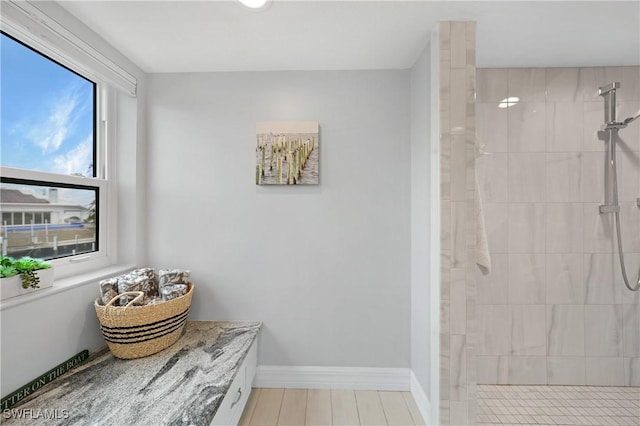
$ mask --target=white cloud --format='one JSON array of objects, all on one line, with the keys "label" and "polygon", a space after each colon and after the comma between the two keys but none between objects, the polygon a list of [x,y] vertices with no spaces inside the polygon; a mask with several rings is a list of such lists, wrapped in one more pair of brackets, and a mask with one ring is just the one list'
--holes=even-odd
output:
[{"label": "white cloud", "polygon": [[63,95],[59,96],[50,108],[46,119],[43,123],[33,124],[32,129],[29,135],[33,142],[43,150],[43,155],[57,151],[65,140],[68,135],[73,132],[79,113],[83,106],[78,104],[80,93],[76,84],[72,86],[66,89]]},{"label": "white cloud", "polygon": [[87,175],[89,166],[93,164],[93,144],[92,135],[88,135],[81,143],[66,153],[53,158],[54,173],[67,174],[65,175],[76,174]]}]

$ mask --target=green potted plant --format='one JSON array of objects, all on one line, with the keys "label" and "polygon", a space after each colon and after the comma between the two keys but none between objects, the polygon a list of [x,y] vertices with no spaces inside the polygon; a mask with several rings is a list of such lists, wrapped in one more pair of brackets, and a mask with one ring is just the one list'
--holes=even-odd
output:
[{"label": "green potted plant", "polygon": [[24,257],[17,259],[7,256],[0,256],[0,300],[5,299],[30,292],[38,289],[52,286],[53,282],[53,271],[50,264],[44,260],[28,257]]}]

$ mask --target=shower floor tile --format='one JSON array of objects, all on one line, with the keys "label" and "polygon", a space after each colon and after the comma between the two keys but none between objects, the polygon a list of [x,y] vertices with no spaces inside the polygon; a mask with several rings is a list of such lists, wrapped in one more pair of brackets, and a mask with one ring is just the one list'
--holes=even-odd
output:
[{"label": "shower floor tile", "polygon": [[640,426],[640,387],[565,386],[487,385],[478,385],[478,425],[502,425],[506,424],[529,425],[594,425],[598,426],[615,425],[625,425]]}]

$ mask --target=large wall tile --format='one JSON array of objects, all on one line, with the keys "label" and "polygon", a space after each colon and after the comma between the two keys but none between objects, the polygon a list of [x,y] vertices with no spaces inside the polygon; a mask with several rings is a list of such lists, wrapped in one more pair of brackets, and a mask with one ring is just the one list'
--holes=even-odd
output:
[{"label": "large wall tile", "polygon": [[546,289],[545,254],[509,254],[508,260],[509,264],[509,303],[513,305],[538,305],[545,304],[546,299],[545,294]]},{"label": "large wall tile", "polygon": [[585,357],[547,357],[547,363],[548,385],[585,385],[586,381],[585,370]]},{"label": "large wall tile", "polygon": [[583,206],[584,220],[583,218],[584,240],[584,251],[587,253],[610,253],[617,249],[616,242],[614,237],[615,233],[615,226],[614,219],[612,214],[599,214],[599,203],[585,203]]},{"label": "large wall tile", "polygon": [[583,253],[583,206],[579,203],[546,203],[546,249],[547,253]]},{"label": "large wall tile", "polygon": [[451,69],[450,75],[451,79],[451,83],[450,124],[452,130],[460,129],[464,131],[466,123],[467,106],[466,99],[466,71],[463,67],[459,69]]},{"label": "large wall tile", "polygon": [[623,353],[624,357],[633,357],[640,358],[640,306],[627,304],[628,305],[623,305],[623,309],[622,311],[623,315],[622,319],[623,325]]},{"label": "large wall tile", "polygon": [[[451,354],[450,356],[451,348],[451,337],[450,332],[446,331],[440,334],[440,359],[439,357],[440,365],[440,395],[441,401],[450,399],[450,383],[451,361]],[[443,330],[442,326],[440,330]]]},{"label": "large wall tile", "polygon": [[477,354],[481,355],[505,355],[509,354],[508,305],[477,305],[478,342]]},{"label": "large wall tile", "polygon": [[589,254],[584,254],[583,265],[585,288],[585,304],[603,304],[608,305],[617,304],[621,303],[620,296],[621,289],[616,281],[619,273],[619,268],[617,254],[613,253],[593,253]]},{"label": "large wall tile", "polygon": [[619,357],[599,357],[595,358],[591,357],[586,357],[586,384],[592,386],[623,386],[625,381],[624,378],[624,367],[623,358]]},{"label": "large wall tile", "polygon": [[451,167],[451,176],[450,180],[451,184],[451,201],[465,201],[467,196],[466,187],[466,174],[465,172],[467,164],[466,154],[467,144],[466,135],[463,129],[462,131],[451,132],[451,159],[450,163]]},{"label": "large wall tile", "polygon": [[[615,284],[622,293],[622,303],[636,305],[640,306],[640,291],[631,291],[626,288],[623,281],[622,274],[616,254],[616,265],[617,272],[615,280]],[[625,252],[624,257],[627,273],[628,281],[629,279],[631,285],[635,284],[640,276],[640,253]]]},{"label": "large wall tile", "polygon": [[478,103],[476,106],[476,116],[477,120],[476,125],[477,133],[479,140],[485,151],[493,153],[498,152],[507,152],[508,148],[508,129],[507,124],[508,113],[507,109],[498,107],[499,103]]},{"label": "large wall tile", "polygon": [[546,255],[546,301],[547,305],[565,304],[576,305],[584,303],[584,294],[585,286],[583,276],[583,254],[559,254],[555,253]]},{"label": "large wall tile", "polygon": [[546,113],[546,127],[547,135],[546,140],[548,152],[577,152],[582,151],[583,141],[583,133],[582,131],[584,119],[584,107],[582,102],[559,102],[547,104]]},{"label": "large wall tile", "polygon": [[508,247],[509,253],[544,253],[546,248],[545,245],[545,205],[542,203],[510,203],[508,213]]},{"label": "large wall tile", "polygon": [[547,102],[552,102],[575,101],[581,100],[582,96],[582,92],[580,82],[580,70],[577,68],[550,68],[546,70],[546,86]]},{"label": "large wall tile", "polygon": [[545,73],[545,69],[539,68],[516,68],[512,69],[508,69],[508,97],[518,97],[521,102],[545,102],[546,97],[545,88],[546,90]]},{"label": "large wall tile", "polygon": [[442,200],[451,200],[451,153],[452,149],[451,144],[451,135],[446,131],[441,133],[440,138],[440,195]]},{"label": "large wall tile", "polygon": [[469,401],[465,401],[451,400],[450,404],[450,420],[448,424],[455,426],[463,426],[469,424],[468,416],[469,406]]},{"label": "large wall tile", "polygon": [[581,174],[582,168],[582,154],[577,152],[575,153],[547,153],[546,198],[548,202],[577,202],[581,201],[582,184]]},{"label": "large wall tile", "polygon": [[635,201],[640,195],[640,152],[627,151],[618,153],[617,158],[618,166],[619,201]]},{"label": "large wall tile", "polygon": [[490,202],[508,202],[508,153],[487,153],[478,158],[476,165],[479,179],[483,203]]},{"label": "large wall tile", "polygon": [[451,334],[451,346],[450,383],[450,400],[467,400],[467,343],[466,336],[464,335]]},{"label": "large wall tile", "polygon": [[584,151],[606,151],[606,145],[604,141],[598,133],[604,122],[604,103],[602,99],[599,99],[595,101],[583,103],[583,112],[584,110],[583,121],[584,125],[583,130],[583,147]]},{"label": "large wall tile", "polygon": [[587,202],[596,202],[603,203],[605,194],[605,168],[606,158],[604,152],[584,152],[582,155],[582,201]]},{"label": "large wall tile", "polygon": [[624,358],[623,362],[624,376],[624,386],[631,386],[640,387],[640,358]]},{"label": "large wall tile", "polygon": [[472,67],[475,74],[476,60],[476,40],[477,42],[476,33],[477,25],[475,21],[465,21],[465,25],[466,27],[465,32],[466,46],[465,44],[466,52],[466,64],[467,68]]},{"label": "large wall tile", "polygon": [[[477,366],[476,360],[477,352],[476,354],[475,342],[472,348],[470,344],[467,348],[466,362],[467,364],[466,368],[467,370],[467,399],[471,402],[475,402],[477,398]],[[472,336],[475,332],[475,331],[469,335]]]},{"label": "large wall tile", "polygon": [[585,305],[585,330],[589,330],[585,337],[585,352],[587,356],[596,357],[622,357],[623,353],[622,316],[622,305]]},{"label": "large wall tile", "polygon": [[465,269],[455,268],[451,268],[450,319],[450,332],[453,334],[466,334],[467,312],[466,279],[466,273]]},{"label": "large wall tile", "polygon": [[509,320],[510,332],[511,354],[515,356],[532,355],[546,355],[546,333],[545,324],[546,310],[544,305],[524,305],[520,306],[514,305],[509,306]]},{"label": "large wall tile", "polygon": [[[626,128],[619,130],[619,137],[620,143],[618,149],[626,151],[640,151],[640,127],[637,121],[630,123]],[[636,115],[640,109],[640,101],[623,101],[625,102],[620,102],[617,113],[618,113],[618,121],[624,121],[625,119]]]},{"label": "large wall tile", "polygon": [[[600,214],[598,211],[598,204],[584,203],[584,248],[585,252],[596,253],[618,252],[618,244],[615,219],[613,214]],[[628,253],[636,253],[640,252],[640,238],[636,237],[640,234],[640,212],[635,201],[631,202],[620,202],[620,221],[623,252]]]},{"label": "large wall tile", "polygon": [[585,352],[585,328],[584,305],[547,305],[547,354],[551,356],[584,356]]},{"label": "large wall tile", "polygon": [[605,74],[604,67],[589,67],[587,68],[582,68],[580,74],[580,89],[582,93],[583,100],[586,102],[591,101],[601,101],[602,98],[598,95],[598,88],[607,84]]},{"label": "large wall tile", "polygon": [[605,81],[612,82],[617,81],[621,83],[620,89],[618,89],[617,96],[620,101],[636,100],[640,100],[640,67],[622,66],[624,67],[605,67]]},{"label": "large wall tile", "polygon": [[449,252],[452,248],[451,233],[451,202],[446,200],[441,200],[440,207],[440,226],[441,224],[440,239],[441,251],[445,251]]},{"label": "large wall tile", "polygon": [[504,203],[485,203],[483,207],[485,215],[485,225],[489,247],[491,253],[508,253],[508,204]]},{"label": "large wall tile", "polygon": [[[584,121],[582,142],[583,142],[584,151],[604,151],[608,149],[607,139],[605,134],[598,132],[602,129],[604,122],[604,101],[601,99],[597,101],[583,103],[583,117]],[[631,123],[628,127],[619,131],[619,137],[617,140],[617,151],[636,151],[640,150],[639,146],[640,130],[636,123]],[[639,101],[628,101],[624,102],[619,102],[617,109],[618,120],[621,121],[637,112],[640,105]]]},{"label": "large wall tile", "polygon": [[491,254],[492,272],[487,275],[482,275],[479,271],[476,273],[477,291],[477,301],[478,305],[489,305],[502,304],[506,305],[508,302],[508,254]]},{"label": "large wall tile", "polygon": [[452,218],[451,227],[452,259],[451,267],[456,268],[463,268],[467,259],[467,253],[466,246],[467,238],[466,234],[467,230],[466,224],[467,218],[467,202],[451,202],[451,209]]},{"label": "large wall tile", "polygon": [[509,164],[509,202],[544,202],[546,199],[546,154],[542,153],[510,153],[508,158]]},{"label": "large wall tile", "polygon": [[508,366],[509,356],[477,356],[477,372],[478,370],[477,381],[478,384],[508,384]]},{"label": "large wall tile", "polygon": [[601,67],[585,68],[581,69],[581,73],[582,77],[581,82],[583,97],[584,101],[595,101],[603,99],[598,94],[598,88],[614,82],[619,82],[621,86],[617,93],[617,97],[619,101],[636,100],[640,100],[640,67],[635,67]]},{"label": "large wall tile", "polygon": [[542,102],[535,102],[533,103],[519,103],[508,108],[508,146],[509,152],[544,152],[546,148],[546,105]]},{"label": "large wall tile", "polygon": [[528,357],[512,356],[509,360],[509,384],[524,384],[539,385],[547,383],[546,358],[542,356],[536,357]]},{"label": "large wall tile", "polygon": [[[635,253],[640,252],[640,209],[635,200],[630,202],[621,202],[620,220],[622,243],[623,251],[627,253]],[[617,244],[614,250],[617,252]]]},{"label": "large wall tile", "polygon": [[465,22],[451,22],[450,32],[451,30],[451,45],[450,49],[451,53],[451,68],[464,68],[466,65],[466,26]]},{"label": "large wall tile", "polygon": [[477,102],[482,103],[498,103],[507,98],[507,87],[508,83],[507,74],[507,69],[477,69],[476,77],[477,85]]}]

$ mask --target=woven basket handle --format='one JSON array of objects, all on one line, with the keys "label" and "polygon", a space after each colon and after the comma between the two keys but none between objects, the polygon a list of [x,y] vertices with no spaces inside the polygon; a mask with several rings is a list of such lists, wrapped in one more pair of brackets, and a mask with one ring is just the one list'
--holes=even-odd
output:
[{"label": "woven basket handle", "polygon": [[110,300],[105,306],[106,307],[111,306],[117,300],[121,297],[124,296],[129,296],[136,295],[136,297],[128,303],[125,307],[126,308],[130,306],[134,303],[139,301],[140,299],[144,297],[144,293],[140,291],[128,291],[130,292],[125,292],[117,295]]}]

